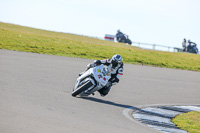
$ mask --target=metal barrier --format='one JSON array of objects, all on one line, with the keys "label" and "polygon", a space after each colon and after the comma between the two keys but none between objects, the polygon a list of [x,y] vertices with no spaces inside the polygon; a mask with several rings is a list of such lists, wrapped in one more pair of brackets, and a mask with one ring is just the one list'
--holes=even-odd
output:
[{"label": "metal barrier", "polygon": [[181,48],[173,47],[160,45],[158,44],[152,44],[146,43],[136,42],[132,42],[132,46],[135,46],[146,49],[153,50],[165,51],[172,52],[181,52],[184,50]]},{"label": "metal barrier", "polygon": [[[136,46],[144,49],[153,50],[163,51],[174,52],[183,52],[183,49],[181,48],[167,46],[156,44],[143,43],[139,42],[132,42],[132,46]],[[97,39],[104,40],[106,39],[101,37],[87,36],[88,37],[96,38]],[[116,42],[117,42],[115,39],[113,40]],[[81,36],[85,36],[87,35],[83,35]]]}]

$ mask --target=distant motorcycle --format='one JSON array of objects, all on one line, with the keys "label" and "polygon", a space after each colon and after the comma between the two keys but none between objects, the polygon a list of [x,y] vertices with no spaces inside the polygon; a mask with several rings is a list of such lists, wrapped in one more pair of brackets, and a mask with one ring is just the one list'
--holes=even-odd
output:
[{"label": "distant motorcycle", "polygon": [[81,97],[86,96],[88,96],[101,89],[105,86],[106,86],[108,82],[111,77],[111,72],[113,71],[109,69],[112,69],[107,67],[108,66],[101,65],[89,69],[80,76],[78,78],[72,93],[72,97],[73,95],[74,97],[78,95]]},{"label": "distant motorcycle", "polygon": [[186,52],[190,53],[199,54],[199,52],[196,44],[195,43],[192,45],[188,45],[186,49],[185,47],[183,51]]},{"label": "distant motorcycle", "polygon": [[132,42],[128,37],[128,35],[124,34],[118,34],[120,35],[116,35],[116,38],[118,42],[127,43],[131,45],[132,43]]}]

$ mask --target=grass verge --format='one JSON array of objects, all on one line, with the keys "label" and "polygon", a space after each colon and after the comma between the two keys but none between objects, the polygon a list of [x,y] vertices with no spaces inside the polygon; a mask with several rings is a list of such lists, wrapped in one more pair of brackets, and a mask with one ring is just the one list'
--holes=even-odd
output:
[{"label": "grass verge", "polygon": [[175,53],[158,51],[146,50],[135,47],[121,43],[117,43],[108,41],[101,40],[93,38],[77,35],[65,33],[55,32],[43,30],[27,27],[5,23],[0,22],[0,49],[4,49],[29,52],[46,54],[63,56],[84,58],[93,59],[98,59],[111,58],[115,54],[122,54],[125,63],[138,64],[171,68],[189,70],[200,71],[200,57],[199,55],[184,53]]},{"label": "grass verge", "polygon": [[187,131],[191,133],[200,133],[200,112],[196,111],[195,111],[193,112],[192,112],[181,114],[176,117],[172,120],[178,127]]}]

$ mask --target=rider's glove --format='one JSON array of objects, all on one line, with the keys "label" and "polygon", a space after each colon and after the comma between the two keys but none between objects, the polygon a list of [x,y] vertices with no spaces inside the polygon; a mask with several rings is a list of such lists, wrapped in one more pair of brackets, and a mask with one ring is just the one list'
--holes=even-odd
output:
[{"label": "rider's glove", "polygon": [[87,67],[88,69],[96,66],[96,64],[92,63],[94,64],[88,64]]}]

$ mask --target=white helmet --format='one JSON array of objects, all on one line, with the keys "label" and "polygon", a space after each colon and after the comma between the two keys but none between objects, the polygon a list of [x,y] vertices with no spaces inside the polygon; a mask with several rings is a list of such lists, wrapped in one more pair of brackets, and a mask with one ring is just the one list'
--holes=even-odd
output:
[{"label": "white helmet", "polygon": [[113,68],[117,67],[117,66],[122,64],[123,63],[123,59],[121,55],[117,54],[113,56],[111,60],[111,63]]}]

